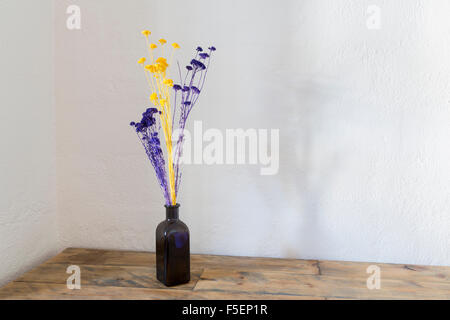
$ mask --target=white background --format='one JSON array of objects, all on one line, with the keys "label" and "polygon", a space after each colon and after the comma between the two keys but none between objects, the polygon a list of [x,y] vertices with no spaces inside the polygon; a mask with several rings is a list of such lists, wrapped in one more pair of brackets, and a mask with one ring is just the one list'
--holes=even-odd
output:
[{"label": "white background", "polygon": [[[164,219],[163,200],[153,171],[129,122],[137,119],[149,102],[145,79],[136,62],[146,51],[140,30],[148,28],[157,39],[163,37],[182,46],[179,57],[183,64],[197,45],[218,47],[205,88],[188,125],[192,128],[193,120],[203,120],[203,128],[280,128],[280,170],[276,176],[260,176],[258,166],[207,165],[186,165],[180,191],[181,217],[191,230],[191,252],[198,253],[450,265],[450,106],[450,38],[449,1],[404,0],[388,1],[315,0],[283,1],[81,1],[60,0],[54,5],[54,77],[48,75],[49,53],[36,57],[42,60],[40,78],[31,84],[25,81],[26,67],[12,67],[2,54],[2,62],[9,66],[9,77],[1,76],[2,86],[11,85],[10,76],[24,73],[24,82],[18,80],[2,101],[2,120],[7,123],[0,141],[8,146],[2,150],[7,153],[4,185],[35,190],[22,207],[2,207],[0,248],[9,255],[0,270],[0,279],[7,278],[21,261],[35,234],[43,234],[25,212],[44,197],[46,201],[45,229],[57,220],[59,228],[46,240],[52,242],[40,256],[44,256],[55,247],[85,247],[139,250],[154,250],[154,233],[157,223]],[[80,6],[82,15],[81,30],[70,31],[66,27],[66,7],[74,3]],[[16,126],[13,120],[38,109],[39,117],[29,117],[27,124],[35,126],[29,142],[24,133],[13,135]],[[369,30],[366,25],[368,5],[381,7],[381,30]],[[45,141],[45,147],[32,149],[40,159],[31,173],[25,159],[29,152],[18,147],[33,143]],[[3,32],[18,44],[9,54],[25,55],[28,45],[19,41],[21,30]],[[33,229],[24,237],[10,234],[9,219]],[[56,160],[56,181],[43,190],[36,180],[54,175],[53,156]],[[19,190],[15,193],[2,193],[2,201],[23,202]],[[56,110],[56,152],[52,153],[52,140],[53,110]],[[48,42],[46,23],[34,29],[34,37],[42,36]],[[41,4],[40,11],[32,13],[48,22],[49,9]],[[45,98],[23,101],[25,92],[38,96],[46,92]],[[57,191],[55,198],[48,197],[52,189]],[[44,50],[39,43],[35,49]]]},{"label": "white background", "polygon": [[0,285],[9,280],[17,277],[34,265],[41,263],[58,252],[59,247],[56,215],[55,124],[53,96],[52,53],[52,7],[50,1],[0,1],[0,183]]}]

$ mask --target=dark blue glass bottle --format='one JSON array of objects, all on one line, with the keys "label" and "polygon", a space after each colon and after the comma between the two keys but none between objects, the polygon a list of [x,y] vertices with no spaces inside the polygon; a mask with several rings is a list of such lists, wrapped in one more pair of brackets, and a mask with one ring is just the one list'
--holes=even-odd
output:
[{"label": "dark blue glass bottle", "polygon": [[156,255],[157,279],[167,286],[172,286],[189,282],[190,278],[190,258],[189,235],[189,229],[179,218],[179,210],[180,204],[173,206],[165,206],[166,210],[166,220],[162,221],[157,227],[156,232]]}]

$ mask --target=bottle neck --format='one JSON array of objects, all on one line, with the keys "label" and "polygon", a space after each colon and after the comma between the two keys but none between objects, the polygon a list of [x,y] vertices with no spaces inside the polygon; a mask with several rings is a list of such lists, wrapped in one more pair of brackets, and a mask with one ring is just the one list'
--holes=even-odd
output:
[{"label": "bottle neck", "polygon": [[169,220],[175,220],[179,218],[179,209],[180,205],[178,204],[177,204],[173,206],[169,206],[165,205],[166,211],[166,219]]}]

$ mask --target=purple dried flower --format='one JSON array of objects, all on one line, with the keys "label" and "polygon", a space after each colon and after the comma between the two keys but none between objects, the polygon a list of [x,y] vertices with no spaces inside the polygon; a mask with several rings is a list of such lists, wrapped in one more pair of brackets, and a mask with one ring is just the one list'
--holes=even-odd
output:
[{"label": "purple dried flower", "polygon": [[176,92],[177,91],[181,89],[183,88],[179,85],[177,84],[175,84],[174,86],[173,84],[173,88]]},{"label": "purple dried flower", "polygon": [[217,49],[213,46],[212,46],[208,48],[210,51],[214,51]]},{"label": "purple dried flower", "polygon": [[186,65],[186,69],[190,71],[190,70],[194,69],[192,67],[188,65],[187,67]]},{"label": "purple dried flower", "polygon": [[191,89],[194,93],[199,94],[200,92],[200,91],[197,87],[193,86],[191,86]]},{"label": "purple dried flower", "polygon": [[201,62],[195,59],[192,59],[191,62],[191,64],[194,68],[202,70],[206,69],[206,66]]},{"label": "purple dried flower", "polygon": [[139,132],[143,132],[145,128],[143,127],[145,126],[140,123],[136,123],[135,128],[136,128],[136,132],[139,133]]},{"label": "purple dried flower", "polygon": [[155,123],[155,121],[154,114],[158,112],[159,111],[155,108],[148,108],[142,115],[142,119],[140,122],[140,131],[141,131],[150,127],[154,125]]},{"label": "purple dried flower", "polygon": [[182,90],[183,92],[187,92],[191,90],[190,89],[188,86],[184,86]]},{"label": "purple dried flower", "polygon": [[154,145],[158,145],[158,146],[160,145],[160,141],[158,137],[152,137],[150,140],[150,144]]},{"label": "purple dried flower", "polygon": [[201,52],[204,50],[199,46],[196,48],[196,51]]},{"label": "purple dried flower", "polygon": [[207,53],[203,53],[203,52],[198,55],[203,59],[205,59],[209,57],[209,54]]}]

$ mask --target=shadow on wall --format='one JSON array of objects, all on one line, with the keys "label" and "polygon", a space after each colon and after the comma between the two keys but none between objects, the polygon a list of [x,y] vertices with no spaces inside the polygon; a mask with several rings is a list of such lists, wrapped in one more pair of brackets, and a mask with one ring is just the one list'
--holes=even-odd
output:
[{"label": "shadow on wall", "polygon": [[[340,156],[339,151],[330,149],[320,151],[321,157],[317,157],[317,151],[324,147],[314,136],[324,123],[323,118],[328,114],[324,110],[339,96],[332,84],[324,79],[310,79],[297,83],[297,89],[294,94],[300,103],[300,107],[296,106],[289,111],[299,123],[296,132],[288,133],[296,137],[296,144],[294,148],[294,156],[289,158],[286,167],[299,167],[298,175],[281,176],[287,184],[295,186],[294,194],[299,195],[293,206],[298,209],[302,219],[297,227],[298,242],[301,246],[300,255],[304,252],[309,256],[327,250],[323,245],[328,242],[323,241],[329,234],[321,224],[321,207],[324,200],[324,195],[331,184],[335,173],[339,171]],[[286,255],[290,256],[296,247],[286,246],[283,250]]]},{"label": "shadow on wall", "polygon": [[[321,221],[321,209],[335,174],[339,169],[342,152],[322,143],[324,136],[322,132],[328,128],[330,122],[327,118],[335,113],[336,101],[341,100],[344,90],[339,84],[339,79],[318,76],[313,67],[305,66],[302,61],[316,59],[313,46],[303,47],[299,41],[300,37],[293,32],[287,32],[291,36],[281,37],[278,49],[271,52],[274,65],[270,71],[274,85],[264,90],[266,103],[261,105],[261,112],[273,115],[272,122],[280,128],[280,171],[267,183],[258,184],[257,188],[266,189],[261,191],[262,195],[276,192],[277,196],[276,202],[281,207],[274,208],[273,200],[262,198],[265,203],[261,204],[277,213],[273,220],[275,226],[269,223],[260,225],[267,230],[265,234],[278,233],[276,256],[298,258],[315,258],[323,252],[328,251],[326,238],[332,236]],[[285,19],[282,24],[277,24],[281,34],[288,30],[301,28],[301,18]],[[286,7],[286,16],[299,13],[299,9]],[[341,119],[345,116],[339,109]],[[274,112],[275,105],[279,112]],[[308,30],[312,35],[314,30]],[[278,57],[285,57],[281,61]],[[310,71],[309,75],[305,70]]]}]

